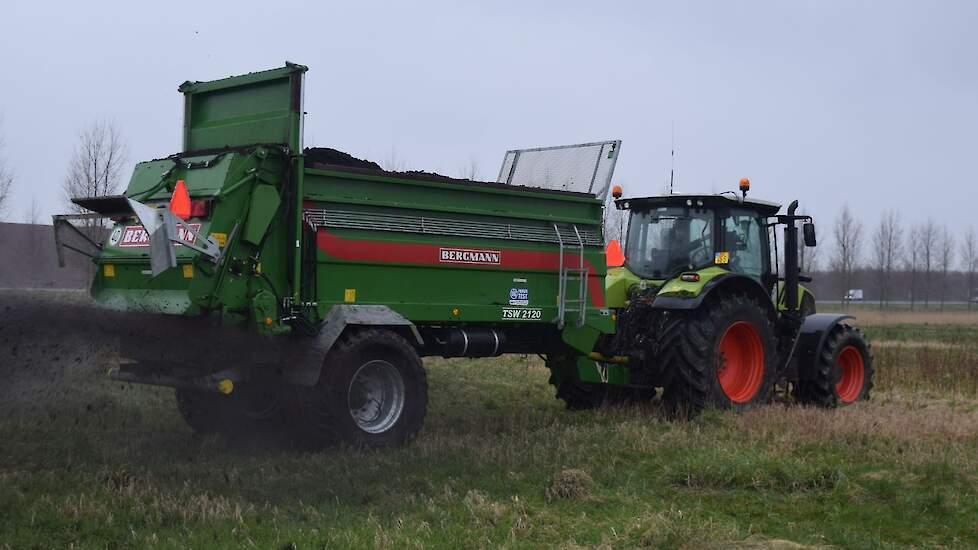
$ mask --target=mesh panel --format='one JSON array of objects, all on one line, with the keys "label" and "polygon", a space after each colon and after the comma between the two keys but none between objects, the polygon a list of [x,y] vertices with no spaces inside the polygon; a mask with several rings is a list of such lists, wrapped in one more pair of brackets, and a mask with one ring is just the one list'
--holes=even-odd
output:
[{"label": "mesh panel", "polygon": [[506,153],[497,182],[516,185],[593,194],[602,199],[606,196],[611,181],[621,144],[619,140],[574,145],[531,149],[511,150]]}]

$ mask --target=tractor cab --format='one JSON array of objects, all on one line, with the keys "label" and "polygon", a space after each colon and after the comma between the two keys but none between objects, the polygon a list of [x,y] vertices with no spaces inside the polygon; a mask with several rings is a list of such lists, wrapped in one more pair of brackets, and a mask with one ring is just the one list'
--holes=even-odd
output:
[{"label": "tractor cab", "polygon": [[767,218],[777,213],[780,205],[759,201],[742,201],[722,195],[672,195],[622,201],[621,207],[630,210],[628,232],[624,249],[625,265],[636,275],[646,280],[661,281],[675,278],[686,272],[696,272],[715,266],[751,277],[766,286],[771,272]]},{"label": "tractor cab", "polygon": [[745,197],[750,183],[741,182],[741,195],[730,192],[718,194],[677,194],[639,198],[616,198],[616,208],[628,211],[627,229],[621,255],[608,254],[610,271],[606,283],[610,303],[623,305],[632,291],[653,289],[661,299],[693,299],[693,307],[710,285],[732,277],[751,280],[758,291],[776,298],[781,308],[786,309],[786,294],[793,294],[795,309],[814,311],[814,299],[805,288],[796,284],[796,292],[786,292],[784,281],[789,268],[789,260],[794,259],[793,274],[798,277],[797,239],[793,239],[794,254],[789,254],[786,245],[784,265],[779,265],[775,227],[804,220],[804,245],[815,245],[814,227],[807,216],[779,215],[780,204]]}]

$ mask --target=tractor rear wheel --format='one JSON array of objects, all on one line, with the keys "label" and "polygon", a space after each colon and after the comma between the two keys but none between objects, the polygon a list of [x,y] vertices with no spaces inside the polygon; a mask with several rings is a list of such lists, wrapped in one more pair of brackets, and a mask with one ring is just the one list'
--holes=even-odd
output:
[{"label": "tractor rear wheel", "polygon": [[302,441],[314,447],[320,447],[338,442],[364,447],[380,447],[405,444],[413,438],[421,428],[427,409],[427,378],[421,359],[408,341],[392,331],[380,329],[368,329],[345,332],[326,356],[318,384],[310,388],[295,387],[295,398],[289,409],[294,415],[292,423]]},{"label": "tractor rear wheel", "polygon": [[739,409],[768,401],[773,387],[777,366],[777,358],[773,319],[769,307],[744,293],[725,293],[711,297],[697,310],[686,313],[677,313],[674,318],[666,322],[660,341],[660,356],[669,378],[662,397],[678,415],[692,416],[707,407]]},{"label": "tractor rear wheel", "polygon": [[859,329],[847,324],[840,324],[834,328],[819,351],[814,370],[805,380],[800,380],[794,387],[795,398],[801,403],[827,407],[845,406],[861,400],[868,400],[873,384],[874,368],[870,346]]}]

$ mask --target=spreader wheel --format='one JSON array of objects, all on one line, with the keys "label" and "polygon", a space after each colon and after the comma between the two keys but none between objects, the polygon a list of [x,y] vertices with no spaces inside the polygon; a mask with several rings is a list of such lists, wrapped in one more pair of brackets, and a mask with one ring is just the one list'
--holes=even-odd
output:
[{"label": "spreader wheel", "polygon": [[608,394],[608,386],[604,384],[597,384],[574,381],[561,381],[556,387],[556,398],[563,401],[567,410],[575,411],[578,410],[587,410],[597,408],[605,404]]},{"label": "spreader wheel", "polygon": [[777,361],[772,315],[769,308],[751,296],[741,293],[726,293],[710,297],[699,309],[688,313],[678,313],[664,325],[660,342],[660,355],[663,366],[670,378],[665,388],[664,399],[679,414],[694,415],[707,406],[737,409],[768,402],[774,380]]},{"label": "spreader wheel", "polygon": [[201,434],[213,434],[222,431],[228,411],[228,396],[218,393],[191,389],[177,388],[175,392],[177,407],[187,425],[195,432]]},{"label": "spreader wheel", "polygon": [[415,349],[402,336],[379,328],[346,332],[327,354],[318,384],[310,388],[296,387],[289,407],[291,423],[304,443],[314,448],[339,442],[365,447],[379,447],[404,444],[412,439],[420,429],[427,410],[427,382],[425,370]]},{"label": "spreader wheel", "polygon": [[197,433],[206,434],[218,433],[249,439],[257,437],[281,436],[284,423],[284,412],[282,402],[282,393],[278,384],[272,381],[238,383],[230,395],[209,391],[182,388],[176,389],[176,399],[179,411],[187,424]]},{"label": "spreader wheel", "polygon": [[861,400],[868,400],[873,384],[873,359],[870,347],[859,329],[847,324],[839,324],[829,335],[819,353],[813,370],[805,374],[795,386],[793,394],[800,403],[829,407],[845,406]]}]

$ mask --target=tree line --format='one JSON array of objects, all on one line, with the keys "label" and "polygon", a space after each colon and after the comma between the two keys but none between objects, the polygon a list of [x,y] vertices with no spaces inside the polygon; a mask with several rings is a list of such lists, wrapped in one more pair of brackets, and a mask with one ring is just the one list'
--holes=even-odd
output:
[{"label": "tree line", "polygon": [[970,300],[978,296],[978,239],[973,225],[959,235],[946,225],[937,223],[931,218],[909,225],[897,210],[888,210],[883,212],[875,226],[867,228],[853,214],[847,204],[843,206],[833,223],[832,232],[834,248],[826,275],[835,277],[843,289],[858,288],[856,282],[873,290],[874,299],[882,306],[894,300],[909,302],[911,310],[920,302],[926,307],[937,301],[942,307],[947,300]]}]

